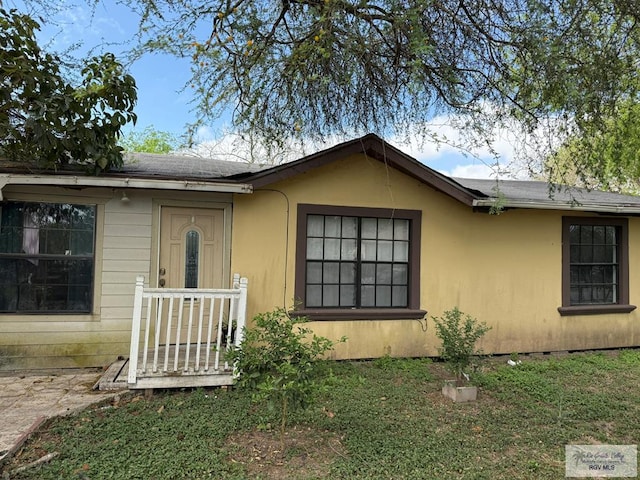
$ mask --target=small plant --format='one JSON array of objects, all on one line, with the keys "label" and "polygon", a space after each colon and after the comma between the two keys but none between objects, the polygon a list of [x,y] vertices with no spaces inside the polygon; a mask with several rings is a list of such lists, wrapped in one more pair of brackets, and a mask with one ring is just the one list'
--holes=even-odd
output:
[{"label": "small plant", "polygon": [[254,327],[245,330],[244,338],[240,346],[229,351],[229,355],[239,374],[237,385],[252,391],[252,398],[256,402],[265,400],[270,408],[278,409],[280,417],[280,434],[282,443],[289,413],[292,409],[305,409],[315,395],[323,391],[324,387],[317,360],[333,348],[333,342],[326,338],[312,334],[311,330],[303,325],[307,320],[305,317],[291,318],[285,310],[280,308],[270,312],[259,314],[254,318]]},{"label": "small plant", "polygon": [[432,317],[435,323],[436,334],[442,342],[439,352],[441,357],[455,376],[457,384],[463,384],[464,380],[473,358],[478,353],[475,348],[476,342],[487,332],[491,329],[484,322],[480,323],[476,319],[454,307],[453,310],[445,311],[442,317]]}]

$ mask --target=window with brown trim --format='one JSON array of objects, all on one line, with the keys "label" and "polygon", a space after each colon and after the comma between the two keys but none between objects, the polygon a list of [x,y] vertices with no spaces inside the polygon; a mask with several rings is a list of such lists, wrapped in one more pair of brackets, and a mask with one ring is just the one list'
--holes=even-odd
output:
[{"label": "window with brown trim", "polygon": [[374,209],[356,207],[340,207],[302,204],[298,206],[297,259],[296,272],[296,298],[299,302],[298,311],[315,318],[333,319],[366,317],[411,318],[425,315],[419,308],[419,271],[420,229],[421,211],[408,210]]},{"label": "window with brown trim", "polygon": [[628,312],[636,308],[629,304],[628,265],[628,220],[624,218],[563,217],[563,265],[562,269],[563,305],[558,310],[564,315]]}]

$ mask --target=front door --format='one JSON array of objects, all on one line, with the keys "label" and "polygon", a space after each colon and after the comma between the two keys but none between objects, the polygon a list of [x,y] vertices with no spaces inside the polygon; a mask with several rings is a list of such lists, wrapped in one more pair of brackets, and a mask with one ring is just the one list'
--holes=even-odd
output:
[{"label": "front door", "polygon": [[162,207],[161,214],[160,254],[158,282],[160,287],[169,288],[223,288],[223,266],[224,210],[176,207]]},{"label": "front door", "polygon": [[[162,207],[161,212],[158,284],[160,288],[223,288],[224,236],[224,211],[220,209],[188,208],[180,207]],[[178,337],[181,344],[187,341],[187,323],[189,316],[189,306],[185,304],[183,311],[183,323],[180,336],[176,335],[178,305],[174,305],[170,337],[173,344]],[[196,341],[199,303],[194,303],[193,324],[191,331],[191,342]],[[165,341],[167,325],[162,325],[160,338]],[[208,324],[208,307],[205,311],[204,325]]]}]

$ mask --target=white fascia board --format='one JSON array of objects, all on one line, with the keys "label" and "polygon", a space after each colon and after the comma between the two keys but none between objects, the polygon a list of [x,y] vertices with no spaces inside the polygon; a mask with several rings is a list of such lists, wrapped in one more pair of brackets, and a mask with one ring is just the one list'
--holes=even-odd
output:
[{"label": "white fascia board", "polygon": [[1,190],[7,185],[44,185],[74,187],[96,187],[119,188],[152,189],[187,191],[198,191],[232,193],[252,193],[253,189],[252,185],[240,183],[208,182],[203,181],[132,178],[98,177],[63,175],[37,175],[15,174],[0,174],[0,200],[2,200]]},{"label": "white fascia board", "polygon": [[494,199],[479,199],[473,200],[473,207],[492,207],[498,205],[503,208],[543,209],[546,210],[568,210],[609,213],[628,214],[640,214],[640,206],[616,205],[612,204],[608,205],[604,204],[585,204],[565,202],[553,202],[529,201],[501,200],[493,198]]}]

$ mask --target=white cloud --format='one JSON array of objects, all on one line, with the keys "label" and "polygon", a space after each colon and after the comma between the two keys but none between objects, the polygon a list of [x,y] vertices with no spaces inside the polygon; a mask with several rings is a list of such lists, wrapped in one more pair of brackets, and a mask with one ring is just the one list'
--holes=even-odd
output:
[{"label": "white cloud", "polygon": [[444,174],[452,177],[463,178],[486,179],[491,179],[496,178],[496,171],[489,166],[481,164],[471,164],[467,165],[461,165],[455,166],[451,172],[442,171]]}]

